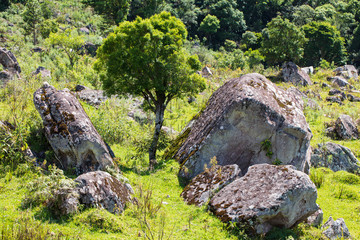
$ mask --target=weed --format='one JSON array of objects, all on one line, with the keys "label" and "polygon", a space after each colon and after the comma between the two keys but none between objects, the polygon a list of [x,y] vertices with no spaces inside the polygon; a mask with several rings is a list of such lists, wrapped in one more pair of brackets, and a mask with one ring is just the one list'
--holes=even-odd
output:
[{"label": "weed", "polygon": [[310,174],[310,178],[313,183],[314,183],[317,188],[319,188],[324,184],[325,180],[325,175],[322,170],[323,169],[313,169],[315,168],[311,169]]},{"label": "weed", "polygon": [[264,150],[266,152],[266,156],[270,158],[273,156],[272,148],[272,144],[270,140],[271,139],[267,139],[261,142],[261,146],[262,150]]}]

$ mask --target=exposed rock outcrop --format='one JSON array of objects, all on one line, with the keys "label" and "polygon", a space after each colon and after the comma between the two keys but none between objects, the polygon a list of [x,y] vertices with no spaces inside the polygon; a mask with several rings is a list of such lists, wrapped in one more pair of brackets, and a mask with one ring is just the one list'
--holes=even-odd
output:
[{"label": "exposed rock outcrop", "polygon": [[321,226],[323,219],[323,211],[320,209],[315,212],[315,213],[311,215],[306,219],[306,223],[312,226],[317,227]]},{"label": "exposed rock outcrop", "polygon": [[12,52],[4,48],[0,48],[0,64],[11,73],[13,74],[17,74],[21,73],[21,69],[16,58]]},{"label": "exposed rock outcrop", "polygon": [[93,125],[79,102],[73,94],[68,90],[57,90],[52,86],[45,82],[44,85],[34,93],[34,103],[37,110],[42,117],[46,136],[57,157],[61,163],[63,169],[75,168],[78,174],[91,171],[104,169],[107,165],[113,165],[112,159],[108,150],[104,142]]},{"label": "exposed rock outcrop", "polygon": [[76,96],[77,96],[82,100],[86,102],[91,105],[96,106],[100,105],[103,102],[107,100],[107,98],[103,90],[93,90],[89,88],[83,86],[77,85],[75,89],[76,91]]},{"label": "exposed rock outcrop", "polygon": [[116,178],[110,175],[109,173],[101,171],[96,171],[94,172],[89,172],[81,175],[74,180],[78,183],[78,186],[76,187],[80,197],[79,198],[80,203],[85,205],[87,207],[92,207],[103,208],[113,213],[120,213],[124,211],[127,202],[131,202],[131,196],[129,191],[125,184],[121,182]]},{"label": "exposed rock outcrop", "polygon": [[290,82],[296,85],[301,85],[303,86],[312,85],[311,79],[310,79],[309,75],[295,64],[296,63],[290,62],[285,62],[282,66],[282,76],[285,82]]},{"label": "exposed rock outcrop", "polygon": [[359,133],[356,125],[350,116],[346,115],[342,115],[336,120],[335,125],[335,131],[339,139],[347,140],[352,139],[358,139],[359,137]]},{"label": "exposed rock outcrop", "polygon": [[276,160],[286,164],[294,165],[299,170],[307,172],[309,167],[310,153],[310,140],[312,136],[311,132],[303,114],[303,101],[301,96],[290,91],[284,91],[260,74],[253,73],[245,75],[239,78],[231,79],[216,91],[209,100],[207,106],[199,117],[188,130],[183,133],[188,135],[174,156],[182,165],[179,175],[189,180],[204,171],[204,165],[209,166],[211,157],[216,156],[219,166],[237,164],[244,174],[251,165],[262,163],[271,163]]},{"label": "exposed rock outcrop", "polygon": [[210,68],[206,66],[202,69],[201,74],[203,77],[211,77],[213,75]]},{"label": "exposed rock outcrop", "polygon": [[330,77],[326,79],[331,82],[333,85],[337,85],[339,87],[348,87],[352,88],[352,87],[348,82],[347,80],[342,77],[338,76],[334,77]]},{"label": "exposed rock outcrop", "polygon": [[209,204],[211,211],[224,222],[236,222],[246,224],[248,228],[253,229],[256,233],[260,234],[268,232],[273,227],[280,227],[289,228],[300,222],[305,220],[319,209],[316,203],[317,195],[316,187],[305,173],[295,170],[293,166],[279,166],[264,164],[259,164],[250,167],[246,175],[236,180],[225,187],[217,194],[213,197]]},{"label": "exposed rock outcrop", "polygon": [[241,171],[239,167],[235,164],[232,165],[222,166],[217,165],[205,170],[204,172],[196,176],[184,189],[181,195],[188,204],[194,204],[200,206],[206,203],[217,192],[237,178],[241,176]]},{"label": "exposed rock outcrop", "polygon": [[336,68],[334,71],[337,76],[340,76],[345,78],[348,79],[352,78],[356,80],[358,77],[358,72],[356,68],[352,65],[344,65],[344,66]]},{"label": "exposed rock outcrop", "polygon": [[346,171],[354,173],[360,170],[360,162],[351,151],[350,149],[341,145],[334,143],[328,142],[325,144],[319,144],[317,149],[314,150],[311,159],[311,165],[314,167],[325,167],[329,168],[333,171]]},{"label": "exposed rock outcrop", "polygon": [[308,74],[309,74],[309,75],[314,73],[314,67],[312,66],[308,66],[310,67],[305,67],[301,68],[301,70]]},{"label": "exposed rock outcrop", "polygon": [[34,75],[39,75],[40,73],[41,78],[46,79],[51,79],[51,71],[45,68],[45,67],[40,66],[33,72],[31,73]]},{"label": "exposed rock outcrop", "polygon": [[344,219],[340,218],[335,221],[334,221],[332,217],[330,216],[326,223],[322,226],[323,230],[325,228],[327,229],[322,232],[328,239],[334,240],[338,239],[349,238],[351,237],[350,234],[349,230],[346,225],[344,221]]}]

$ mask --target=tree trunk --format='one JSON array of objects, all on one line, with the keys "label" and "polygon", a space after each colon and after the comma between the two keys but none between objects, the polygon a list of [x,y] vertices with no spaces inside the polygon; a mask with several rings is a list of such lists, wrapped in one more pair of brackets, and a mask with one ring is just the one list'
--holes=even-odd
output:
[{"label": "tree trunk", "polygon": [[164,114],[166,106],[163,100],[161,103],[156,103],[156,108],[155,113],[156,117],[155,122],[155,128],[153,137],[152,142],[149,149],[149,170],[153,170],[155,166],[157,163],[156,158],[156,154],[158,143],[159,138],[164,119]]}]

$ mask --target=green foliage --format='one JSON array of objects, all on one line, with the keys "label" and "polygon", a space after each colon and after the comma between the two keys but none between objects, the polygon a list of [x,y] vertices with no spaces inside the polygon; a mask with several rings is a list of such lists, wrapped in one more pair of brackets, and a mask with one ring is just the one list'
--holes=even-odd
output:
[{"label": "green foliage", "polygon": [[246,32],[242,34],[241,44],[244,44],[246,49],[253,48],[251,49],[256,49],[260,47],[260,41],[259,41],[261,38],[261,33],[257,33],[249,31],[246,31]]},{"label": "green foliage", "polygon": [[195,73],[199,66],[197,57],[192,57],[187,54],[183,47],[187,34],[184,24],[179,20],[169,14],[163,11],[160,15],[155,15],[148,19],[143,19],[139,17],[134,21],[121,23],[114,33],[110,34],[98,51],[98,59],[94,68],[103,73],[101,79],[105,90],[111,94],[129,94],[144,97],[149,107],[156,115],[154,136],[149,151],[149,160],[156,159],[156,150],[161,128],[163,123],[164,112],[166,107],[171,100],[189,94],[193,94],[205,88],[205,83],[204,79]]},{"label": "green foliage", "polygon": [[305,46],[304,55],[304,60],[305,64],[309,65],[318,66],[319,62],[323,59],[329,62],[333,61],[337,64],[342,64],[345,59],[346,53],[344,46],[344,39],[340,36],[340,32],[336,28],[336,27],[327,22],[312,22],[304,26],[303,29],[308,40]]},{"label": "green foliage", "polygon": [[109,232],[116,233],[122,232],[123,224],[121,221],[116,215],[112,214],[106,210],[104,209],[89,209],[74,217],[74,221],[75,225],[76,225],[90,229],[91,231],[95,231],[107,233]]},{"label": "green foliage", "polygon": [[75,187],[75,183],[73,180],[69,179],[64,175],[62,170],[58,169],[55,165],[53,166],[50,165],[48,175],[41,175],[37,178],[28,183],[26,188],[27,190],[25,197],[22,202],[22,207],[25,208],[34,207],[38,206],[43,205],[47,206],[55,215],[59,215],[59,197],[62,197],[58,194],[61,193],[72,195],[76,193],[70,191]]},{"label": "green foliage", "polygon": [[96,12],[102,15],[104,15],[105,19],[106,19],[112,23],[116,23],[117,24],[125,20],[126,20],[128,13],[129,15],[130,6],[130,2],[132,1],[126,0],[83,0],[84,3],[89,5],[93,7]]},{"label": "green foliage", "polygon": [[311,169],[310,174],[310,178],[313,183],[314,183],[317,188],[320,188],[322,184],[323,185],[325,181],[325,177],[324,170],[320,168],[321,169]]},{"label": "green foliage", "polygon": [[[0,238],[3,240],[10,240],[14,239],[29,240],[36,239],[38,240],[67,239],[70,237],[60,232],[58,233],[51,232],[41,221],[37,221],[26,212],[24,215],[18,218],[12,223],[2,225],[0,232]],[[80,239],[77,237],[73,236],[72,239]]]},{"label": "green foliage", "polygon": [[45,39],[49,37],[50,33],[56,33],[58,30],[58,24],[55,20],[51,19],[47,19],[40,23],[39,29],[41,36]]},{"label": "green foliage", "polygon": [[261,53],[259,50],[253,50],[250,48],[249,50],[244,53],[245,57],[246,57],[246,61],[251,69],[262,64],[265,60],[265,58]]},{"label": "green foliage", "polygon": [[360,185],[360,176],[355,175],[347,172],[345,171],[339,171],[334,173],[334,180],[340,183],[352,185]]},{"label": "green foliage", "polygon": [[270,64],[280,64],[286,61],[291,61],[298,62],[302,58],[303,52],[303,47],[306,40],[304,34],[301,29],[292,23],[287,19],[282,19],[279,15],[267,24],[267,28],[263,30],[262,37],[263,35],[262,48],[261,48],[266,60]]},{"label": "green foliage", "polygon": [[293,23],[294,23],[299,26],[301,26],[309,23],[313,21],[315,17],[316,13],[314,9],[311,6],[307,5],[302,5],[298,7],[297,7],[293,14]]},{"label": "green foliage", "polygon": [[33,45],[37,44],[37,34],[39,26],[39,25],[43,20],[42,13],[39,1],[37,0],[28,0],[25,6],[24,12],[22,14],[23,20],[25,24],[24,25],[25,34],[28,35],[32,34],[33,36]]},{"label": "green foliage", "polygon": [[215,16],[208,14],[203,20],[200,25],[199,30],[200,31],[204,33],[205,35],[209,37],[212,34],[216,33],[217,31],[220,27],[220,23],[219,19]]},{"label": "green foliage", "polygon": [[49,37],[47,40],[47,44],[50,46],[56,46],[60,48],[61,50],[65,52],[69,60],[70,68],[72,68],[77,61],[78,61],[81,48],[84,44],[84,40],[82,36],[78,35],[76,31],[72,29],[66,29],[66,30],[62,32],[50,33]]},{"label": "green foliage", "polygon": [[357,64],[360,65],[360,26],[358,26],[354,31],[353,38],[351,41],[350,48],[349,50],[351,59]]},{"label": "green foliage", "polygon": [[266,152],[266,156],[270,158],[273,156],[272,148],[272,144],[270,140],[271,139],[267,139],[261,142],[261,146],[262,150]]}]

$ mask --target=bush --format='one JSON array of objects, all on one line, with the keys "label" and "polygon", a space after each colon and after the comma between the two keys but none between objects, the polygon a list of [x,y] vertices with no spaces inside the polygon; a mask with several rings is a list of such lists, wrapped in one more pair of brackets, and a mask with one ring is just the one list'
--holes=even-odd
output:
[{"label": "bush", "polygon": [[59,205],[62,199],[69,196],[77,193],[73,192],[72,189],[75,188],[76,184],[74,181],[64,176],[63,171],[59,169],[55,166],[50,166],[48,175],[42,175],[34,180],[28,183],[27,187],[27,191],[23,200],[21,204],[23,208],[35,207],[36,206],[45,205],[53,214],[58,215],[62,215],[61,209]]},{"label": "bush", "polygon": [[114,232],[114,233],[123,231],[122,230],[122,224],[119,218],[116,216],[103,209],[90,209],[86,211],[79,215],[74,218],[74,223],[77,225],[84,225],[87,229],[88,227],[91,231],[110,232]]},{"label": "bush", "polygon": [[338,182],[341,183],[347,184],[356,185],[360,184],[360,177],[355,175],[356,174],[352,174],[345,171],[339,171],[335,173],[333,179]]},{"label": "bush", "polygon": [[321,186],[325,181],[325,175],[322,169],[316,169],[312,168],[310,172],[310,178],[313,183],[314,183],[317,188],[320,188]]}]

